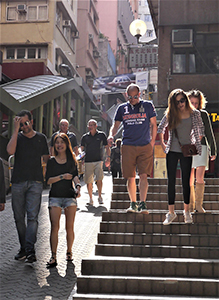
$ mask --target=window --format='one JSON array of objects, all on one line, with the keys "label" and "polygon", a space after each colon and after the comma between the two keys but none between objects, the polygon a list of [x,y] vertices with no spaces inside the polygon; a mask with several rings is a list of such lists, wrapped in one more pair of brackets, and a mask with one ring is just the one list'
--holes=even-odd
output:
[{"label": "window", "polygon": [[28,20],[36,20],[37,18],[37,6],[29,6],[28,9]]},{"label": "window", "polygon": [[28,50],[28,54],[27,58],[30,59],[35,59],[36,57],[36,49],[32,48],[34,49],[31,48],[29,49]]},{"label": "window", "polygon": [[16,14],[17,16],[16,7],[8,7],[7,10],[7,20],[10,21],[16,20]]},{"label": "window", "polygon": [[21,49],[17,49],[17,59],[21,59],[25,58],[25,49],[23,48],[19,48]]},{"label": "window", "polygon": [[16,6],[8,6],[7,9],[7,21],[26,21],[26,20],[30,21],[39,20],[37,21],[47,20],[48,18],[48,7],[46,4],[44,5],[43,6],[41,2],[41,5],[31,5],[31,2],[28,3],[30,4],[29,6],[27,1],[27,11],[18,11]]},{"label": "window", "polygon": [[38,48],[33,48],[27,47],[22,48],[18,47],[20,48],[6,48],[6,59],[41,59],[46,59],[47,57],[47,49],[46,47]]},{"label": "window", "polygon": [[6,52],[6,58],[9,59],[14,59],[15,57],[15,49],[13,48],[8,48]]},{"label": "window", "polygon": [[38,20],[46,20],[48,18],[47,15],[47,6],[39,6],[38,10],[39,10],[38,16]]},{"label": "window", "polygon": [[183,47],[183,44],[181,47],[173,48],[172,53],[172,73],[188,73],[193,74],[191,73],[198,74],[219,73],[219,33],[211,33],[205,34],[196,34],[194,42],[191,47]]}]

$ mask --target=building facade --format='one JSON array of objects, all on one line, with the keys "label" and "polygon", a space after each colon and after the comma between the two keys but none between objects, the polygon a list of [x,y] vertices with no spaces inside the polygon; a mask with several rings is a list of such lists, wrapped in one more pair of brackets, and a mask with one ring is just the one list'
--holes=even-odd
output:
[{"label": "building facade", "polygon": [[[1,119],[4,124],[2,131],[2,135],[10,137],[13,130],[11,123],[13,116],[20,109],[27,107],[33,111],[36,130],[43,131],[49,139],[53,132],[58,129],[58,123],[61,118],[67,118],[70,122],[73,131],[77,134],[78,138],[86,131],[86,121],[93,115],[99,115],[93,102],[93,96],[85,81],[87,78],[79,75],[76,53],[76,48],[79,37],[79,32],[77,23],[78,17],[78,0],[38,0],[34,1],[30,0],[25,1],[10,0],[0,2],[0,49],[3,53],[2,66],[2,73],[10,82],[6,84],[18,90],[20,82],[15,84],[12,80],[24,80],[24,84],[28,83],[29,90],[25,93],[22,89],[22,103],[18,100],[17,96],[10,92],[3,84],[0,88],[1,104]],[[42,77],[46,81],[45,77],[39,76],[50,76],[54,76],[43,92],[41,88]],[[38,96],[38,101],[32,101],[34,98],[32,88],[28,79],[36,76],[34,93]],[[56,81],[55,77],[59,77],[63,76],[62,84],[55,87]],[[5,99],[9,100],[11,105],[9,108]],[[47,93],[47,97],[45,100],[46,92],[56,90],[56,92]],[[8,121],[8,126],[6,126],[6,118]],[[89,66],[89,62],[85,62]]]}]

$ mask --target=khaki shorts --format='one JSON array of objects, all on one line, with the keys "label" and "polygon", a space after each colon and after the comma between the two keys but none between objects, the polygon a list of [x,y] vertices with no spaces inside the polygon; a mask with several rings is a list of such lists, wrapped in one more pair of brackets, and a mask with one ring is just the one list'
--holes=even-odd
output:
[{"label": "khaki shorts", "polygon": [[103,180],[103,161],[98,161],[96,162],[85,162],[85,176],[84,180],[86,184],[91,183],[93,183],[94,179],[94,174],[95,176],[95,180]]},{"label": "khaki shorts", "polygon": [[124,178],[135,177],[136,175],[136,167],[137,165],[139,175],[144,174],[148,174],[146,175],[150,176],[152,171],[153,165],[153,149],[150,143],[144,146],[140,146],[122,145],[122,170],[123,176]]}]

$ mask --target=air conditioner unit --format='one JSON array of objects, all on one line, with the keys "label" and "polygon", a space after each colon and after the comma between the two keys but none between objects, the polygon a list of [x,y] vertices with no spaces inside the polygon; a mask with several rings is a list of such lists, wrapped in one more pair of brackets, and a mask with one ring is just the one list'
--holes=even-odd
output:
[{"label": "air conditioner unit", "polygon": [[93,34],[89,34],[89,40],[93,40]]},{"label": "air conditioner unit", "polygon": [[25,4],[21,4],[17,6],[17,11],[20,12],[26,12],[27,10],[27,8]]},{"label": "air conditioner unit", "polygon": [[191,29],[174,29],[176,30],[172,30],[172,45],[177,47],[178,46],[192,46],[193,40],[193,30]]},{"label": "air conditioner unit", "polygon": [[70,27],[71,25],[71,21],[69,20],[63,20],[63,26],[66,27]]},{"label": "air conditioner unit", "polygon": [[72,33],[72,37],[76,39],[79,38],[79,31],[73,31]]},{"label": "air conditioner unit", "polygon": [[91,77],[93,77],[92,71],[90,70],[88,71],[86,71],[86,76]]},{"label": "air conditioner unit", "polygon": [[99,58],[100,56],[100,55],[99,51],[95,49],[94,51],[93,49],[93,57],[95,58]]}]

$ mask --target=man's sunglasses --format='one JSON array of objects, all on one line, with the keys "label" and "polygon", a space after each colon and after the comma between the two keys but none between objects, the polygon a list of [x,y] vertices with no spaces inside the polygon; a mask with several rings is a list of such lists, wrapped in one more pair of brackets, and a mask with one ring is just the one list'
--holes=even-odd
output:
[{"label": "man's sunglasses", "polygon": [[29,126],[30,124],[30,122],[26,121],[24,123],[20,123],[20,127],[23,127],[24,125]]},{"label": "man's sunglasses", "polygon": [[178,106],[179,104],[180,103],[185,103],[186,101],[186,99],[184,98],[179,99],[181,100],[176,101],[177,103]]},{"label": "man's sunglasses", "polygon": [[128,96],[128,100],[134,99],[138,99],[140,97],[137,95],[133,96]]}]

